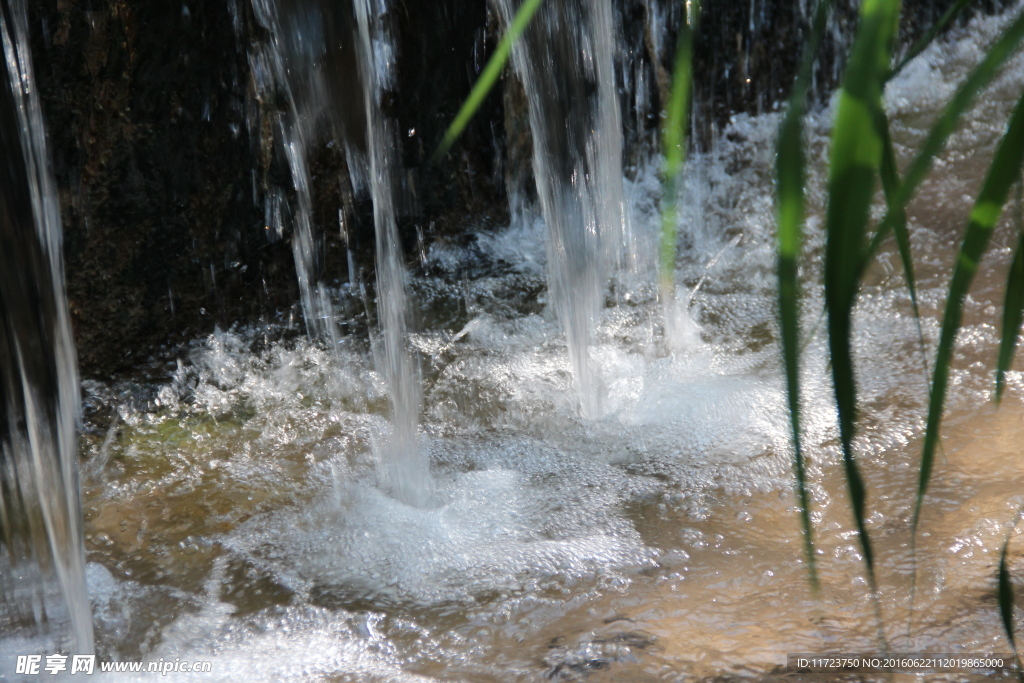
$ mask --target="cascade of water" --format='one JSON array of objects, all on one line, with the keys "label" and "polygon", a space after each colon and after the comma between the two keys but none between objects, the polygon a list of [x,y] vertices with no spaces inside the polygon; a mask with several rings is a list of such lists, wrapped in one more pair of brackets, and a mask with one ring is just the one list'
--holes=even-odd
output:
[{"label": "cascade of water", "polygon": [[[513,64],[527,94],[533,142],[533,164],[542,212],[548,227],[548,277],[550,298],[567,337],[569,359],[575,375],[581,412],[586,417],[600,416],[602,389],[588,357],[589,347],[604,300],[608,267],[619,258],[627,233],[624,224],[622,177],[622,133],[613,65],[614,33],[610,0],[573,0],[543,5],[513,50]],[[518,0],[493,0],[506,26],[520,4]]]},{"label": "cascade of water", "polygon": [[48,165],[42,117],[29,57],[26,10],[23,0],[5,0],[0,3],[0,30],[6,74],[0,85],[0,147],[5,151],[0,166],[0,477],[0,633],[20,641],[19,651],[92,653],[93,647],[91,612],[84,577],[84,555],[75,429],[79,408],[77,364],[64,288],[61,224],[55,186]]},{"label": "cascade of water", "polygon": [[279,237],[284,231],[283,221],[290,212],[292,220],[292,249],[307,332],[311,337],[333,342],[338,339],[337,326],[331,301],[317,275],[317,265],[321,257],[314,234],[312,185],[307,154],[312,144],[323,136],[328,123],[333,123],[330,76],[328,64],[332,50],[331,43],[339,39],[335,24],[341,22],[331,7],[315,2],[277,2],[273,0],[252,0],[253,13],[258,24],[266,31],[269,39],[257,45],[250,55],[250,64],[258,97],[264,105],[264,113],[269,114],[272,108],[268,104],[282,99],[286,105],[283,111],[274,113],[291,176],[296,206],[290,211],[281,211],[286,200],[280,188],[270,188],[265,197],[267,225]]},{"label": "cascade of water", "polygon": [[401,501],[418,505],[426,502],[430,493],[430,479],[428,463],[417,447],[417,430],[421,398],[421,379],[408,347],[406,276],[396,220],[394,189],[396,185],[397,137],[393,122],[382,112],[382,97],[392,83],[395,54],[386,23],[386,7],[383,0],[354,0],[358,32],[358,61],[364,93],[369,157],[369,180],[372,197],[376,238],[376,271],[378,295],[378,313],[383,344],[380,361],[391,393],[393,433],[386,447],[384,475],[392,492]]},{"label": "cascade of water", "polygon": [[[276,116],[295,191],[292,243],[304,315],[310,336],[337,344],[338,335],[332,302],[325,284],[316,277],[316,265],[321,258],[313,232],[311,176],[306,156],[311,145],[326,134],[332,134],[344,145],[353,189],[368,190],[372,198],[376,236],[378,311],[382,340],[379,364],[390,388],[394,428],[383,455],[381,477],[396,497],[411,504],[424,504],[429,494],[429,470],[416,445],[421,394],[419,373],[407,347],[406,280],[395,210],[398,155],[394,124],[382,111],[382,97],[391,86],[396,50],[385,19],[387,7],[380,1],[353,0],[352,5],[311,0],[251,0],[257,21],[270,37],[250,55],[257,92],[264,103],[273,102],[282,94],[288,108]],[[268,225],[283,233],[285,199],[281,192],[267,193]],[[361,89],[361,111],[355,112],[351,103],[353,89]],[[347,245],[343,208],[339,210],[339,225]],[[350,250],[348,267],[351,279],[355,268]]]}]

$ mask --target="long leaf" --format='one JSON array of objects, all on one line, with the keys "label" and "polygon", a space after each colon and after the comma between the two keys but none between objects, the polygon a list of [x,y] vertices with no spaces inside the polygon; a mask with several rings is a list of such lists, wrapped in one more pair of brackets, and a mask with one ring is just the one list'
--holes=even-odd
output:
[{"label": "long leaf", "polygon": [[900,0],[864,0],[861,6],[860,24],[839,98],[832,138],[825,258],[825,298],[827,306],[830,356],[846,478],[871,590],[877,595],[872,548],[866,525],[866,492],[853,452],[856,417],[856,390],[851,345],[851,319],[859,284],[866,231],[877,171],[882,161],[883,144],[875,119],[881,108],[882,88],[886,77],[900,9]]},{"label": "long leaf", "polygon": [[1001,552],[997,578],[997,601],[1004,630],[1013,652],[1017,681],[1024,683],[1024,673],[1020,666],[1020,657],[1015,636],[1014,613],[1014,590],[1007,559],[1009,546],[1014,532],[1024,514],[1024,508],[1020,508],[1008,530]]},{"label": "long leaf", "polygon": [[905,205],[921,183],[927,176],[934,157],[940,152],[949,136],[953,133],[963,113],[969,109],[978,93],[992,81],[1006,61],[1013,55],[1024,36],[1024,12],[1022,12],[997,41],[990,47],[981,63],[975,68],[954,95],[933,127],[919,153],[911,163],[904,177],[900,195],[900,204]]},{"label": "long leaf", "polygon": [[1014,664],[1018,681],[1024,683],[1024,672],[1021,668],[1019,651],[1016,643],[1014,617],[1014,589],[1007,560],[1009,546],[1013,535],[1013,531],[1020,522],[1024,509],[1020,509],[1006,536],[1000,556],[997,580],[997,601],[1004,630],[1013,652]]},{"label": "long leaf", "polygon": [[892,71],[887,80],[896,76],[906,65],[927,48],[934,39],[972,0],[958,0],[955,4],[950,6],[939,20],[932,25],[926,34],[915,43],[910,50]]},{"label": "long leaf", "polygon": [[662,287],[667,293],[671,288],[675,263],[677,234],[677,217],[676,202],[679,189],[678,184],[685,158],[687,139],[687,123],[692,92],[693,74],[693,46],[696,26],[701,12],[701,0],[695,0],[690,7],[690,15],[680,30],[675,59],[672,85],[667,106],[662,137],[664,146],[665,164],[663,172],[662,225],[659,265]]},{"label": "long leaf", "polygon": [[1024,219],[1022,203],[1022,185],[1018,181],[1017,188],[1016,217],[1018,236],[1018,243],[1008,277],[1004,302],[1001,340],[996,373],[996,401],[1000,402],[1005,388],[1005,375],[1011,366],[1018,336],[1024,316]]},{"label": "long leaf", "polygon": [[891,220],[891,226],[895,236],[911,300],[921,348],[924,352],[924,340],[920,317],[912,255],[905,206],[898,204],[900,197],[900,183],[894,150],[890,134],[888,119],[880,108],[876,113],[877,125],[883,146],[883,152],[880,173]]},{"label": "long leaf", "polygon": [[512,46],[527,26],[541,4],[544,0],[525,0],[513,18],[511,24],[474,85],[468,97],[447,130],[440,144],[432,157],[432,163],[437,163],[447,152],[483,103],[490,91],[498,80],[511,52]]},{"label": "long leaf", "polygon": [[807,105],[807,96],[814,59],[831,5],[831,0],[823,0],[818,4],[809,41],[805,47],[801,66],[779,134],[776,165],[778,201],[778,254],[779,302],[781,337],[794,451],[794,466],[810,583],[814,592],[818,591],[818,583],[805,463],[800,437],[799,344],[799,313],[798,262],[801,249],[803,223],[805,219],[805,200],[804,195],[805,163],[803,145],[803,119]]},{"label": "long leaf", "polygon": [[[905,207],[899,204],[900,184],[896,159],[891,137],[888,119],[880,107],[875,114],[878,128],[883,144],[883,153],[880,173],[884,192],[888,207],[889,223],[895,235],[908,289],[909,290],[923,364],[924,378],[927,384],[929,371],[926,345],[924,337],[917,295],[912,255]],[[916,597],[916,547],[912,536],[911,545],[911,555],[914,567],[909,594],[910,616],[908,623],[908,635],[913,619],[913,610]],[[866,254],[864,260],[865,267],[870,257]]]},{"label": "long leaf", "polygon": [[[914,195],[919,186],[927,176],[935,156],[941,151],[949,137],[955,130],[963,114],[971,107],[977,94],[993,80],[1003,65],[1015,52],[1024,36],[1024,13],[1021,14],[989,49],[984,58],[966,78],[931,129],[925,143],[910,164],[895,198],[889,204],[903,210]],[[865,262],[873,255],[892,229],[896,217],[890,209],[868,247]]]},{"label": "long leaf", "polygon": [[1009,534],[1001,551],[998,574],[997,599],[1005,632],[1015,655],[1017,651],[1013,616],[1014,604],[1014,592],[1007,561],[1007,557],[1010,540]]},{"label": "long leaf", "polygon": [[912,527],[912,532],[916,534],[924,497],[930,480],[946,395],[950,362],[952,358],[956,334],[961,324],[963,303],[984,251],[1007,198],[1010,188],[1020,175],[1021,164],[1024,159],[1024,93],[1012,113],[1005,135],[998,146],[980,193],[974,205],[966,232],[955,265],[943,318],[938,349],[936,356]]}]

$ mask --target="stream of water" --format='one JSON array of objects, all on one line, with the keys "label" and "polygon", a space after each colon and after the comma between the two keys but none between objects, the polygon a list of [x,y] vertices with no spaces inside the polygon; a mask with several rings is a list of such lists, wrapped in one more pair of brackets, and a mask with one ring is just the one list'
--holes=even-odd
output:
[{"label": "stream of water", "polygon": [[[399,165],[395,122],[386,115],[381,102],[393,87],[396,51],[389,27],[390,19],[387,4],[379,0],[354,0],[352,7],[302,1],[253,0],[254,15],[271,38],[256,45],[250,54],[262,115],[274,117],[290,168],[294,200],[289,202],[284,188],[270,187],[265,198],[268,229],[283,235],[285,215],[291,215],[293,251],[307,336],[336,350],[340,344],[335,300],[318,274],[322,269],[321,237],[314,234],[312,211],[313,204],[309,149],[324,137],[343,141],[350,182],[358,189],[365,184],[372,201],[376,240],[377,307],[379,340],[375,363],[387,383],[393,418],[377,438],[380,483],[397,498],[413,505],[427,504],[431,495],[431,478],[426,458],[419,452],[416,437],[421,399],[419,372],[408,347],[406,272],[397,228],[396,211]],[[352,95],[353,85],[362,90],[356,95],[363,105],[338,106]],[[288,105],[280,113],[273,104],[280,94]],[[357,70],[359,78],[344,78],[346,57],[349,71]],[[365,130],[351,130],[354,121],[365,125]],[[347,207],[340,207],[339,218],[342,222]],[[362,116],[344,115],[354,109]]]},{"label": "stream of water", "polygon": [[0,79],[0,144],[4,157],[0,167],[0,344],[0,534],[0,657],[7,661],[14,653],[64,649],[85,654],[93,651],[93,629],[86,589],[75,427],[80,410],[76,357],[64,288],[60,214],[49,164],[41,109],[30,62],[26,8],[22,0],[0,3],[0,41],[6,78]]},{"label": "stream of water", "polygon": [[[614,68],[607,1],[555,5],[513,56],[530,102],[540,205],[499,230],[469,227],[470,239],[434,242],[416,273],[403,273],[392,210],[393,136],[379,103],[391,57],[379,3],[357,0],[354,15],[377,236],[381,339],[309,334],[288,322],[226,330],[196,341],[184,358],[156,362],[134,381],[84,382],[85,426],[80,440],[88,590],[100,660],[210,661],[211,672],[182,675],[181,680],[269,681],[578,681],[823,680],[783,672],[787,652],[875,651],[877,624],[847,503],[822,335],[810,336],[803,371],[806,437],[823,591],[816,599],[808,588],[792,485],[788,423],[776,342],[773,170],[778,113],[735,117],[705,152],[690,156],[680,203],[680,244],[676,275],[686,335],[668,341],[656,270],[660,159],[623,175],[619,111],[607,101]],[[1016,236],[1005,220],[968,301],[948,408],[944,443],[913,559],[908,530],[927,392],[914,320],[894,249],[882,250],[858,304],[855,347],[863,412],[856,446],[870,495],[868,524],[875,540],[884,632],[895,651],[1006,652],[994,591],[1000,545],[1024,499],[1024,375],[1012,370],[1002,408],[990,404],[997,308]],[[926,341],[935,344],[951,261],[986,164],[1024,79],[1024,59],[1018,56],[984,96],[945,151],[909,212]],[[924,52],[886,91],[897,150],[904,162],[921,143],[931,120],[1007,19],[977,18]],[[810,210],[803,327],[812,331],[821,313],[821,230],[830,110],[808,116]],[[354,290],[322,290],[333,317]],[[1015,578],[1024,570],[1024,549],[1013,549],[1009,561]],[[556,87],[582,93],[569,104],[555,102]],[[418,330],[406,326],[406,308],[422,312]],[[963,674],[951,680],[991,680],[991,676]],[[565,72],[536,65],[578,64]],[[506,21],[513,5],[495,2]],[[568,131],[565,120],[590,122]]]},{"label": "stream of water", "polygon": [[[566,335],[568,352],[582,415],[594,419],[601,415],[605,390],[590,358],[594,332],[605,298],[610,267],[624,254],[626,231],[622,186],[622,128],[613,67],[615,37],[611,1],[582,2],[574,1],[546,5],[513,49],[513,63],[526,91],[533,142],[533,166],[540,204],[547,230],[548,289],[551,302]],[[494,2],[507,26],[521,3],[509,0]]]},{"label": "stream of water", "polygon": [[382,458],[386,468],[385,480],[392,493],[401,501],[415,505],[425,505],[430,501],[432,486],[428,463],[417,444],[417,430],[421,405],[421,377],[408,346],[406,271],[397,225],[395,188],[399,162],[394,121],[385,116],[381,102],[393,76],[395,54],[386,24],[386,9],[380,0],[355,0],[359,40],[359,58],[368,126],[369,172],[374,211],[378,312],[382,339],[379,364],[387,383],[392,409],[392,431],[383,448]]}]

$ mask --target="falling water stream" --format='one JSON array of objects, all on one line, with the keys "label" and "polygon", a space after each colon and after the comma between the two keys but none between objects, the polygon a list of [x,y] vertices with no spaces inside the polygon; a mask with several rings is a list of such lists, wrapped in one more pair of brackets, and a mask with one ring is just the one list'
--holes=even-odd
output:
[{"label": "falling water stream", "polygon": [[[587,2],[574,1],[546,4],[513,50],[513,61],[528,98],[530,126],[533,136],[533,165],[543,217],[548,229],[548,286],[552,303],[567,339],[567,346],[582,414],[593,419],[601,415],[604,391],[589,359],[594,330],[605,300],[609,270],[623,254],[626,232],[622,187],[622,131],[613,65],[615,38],[610,0]],[[513,0],[494,0],[506,26],[510,23],[520,3]]]},{"label": "falling water stream", "polygon": [[406,273],[395,213],[395,192],[398,158],[395,124],[384,115],[381,102],[393,76],[395,53],[385,23],[387,15],[383,0],[355,0],[359,40],[359,66],[363,84],[369,154],[369,173],[374,212],[378,303],[382,341],[381,363],[390,393],[392,409],[392,434],[384,447],[383,462],[387,464],[386,479],[392,493],[401,501],[415,505],[427,504],[432,490],[428,463],[419,450],[417,435],[421,398],[420,375],[408,347]]},{"label": "falling water stream", "polygon": [[[408,345],[406,274],[396,220],[398,153],[394,122],[383,113],[382,100],[393,87],[396,49],[388,28],[388,7],[380,0],[354,0],[351,11],[341,3],[334,5],[308,1],[284,2],[253,0],[256,18],[272,37],[252,52],[256,85],[266,110],[280,91],[288,106],[276,116],[291,173],[295,202],[292,243],[304,317],[311,339],[327,341],[334,350],[339,344],[335,305],[317,271],[322,258],[312,220],[312,185],[308,153],[313,144],[327,135],[342,140],[354,187],[366,184],[372,201],[376,239],[376,265],[380,343],[376,362],[387,384],[393,413],[389,429],[382,430],[377,441],[381,484],[399,499],[410,504],[425,505],[431,493],[429,466],[419,450],[416,437],[421,398],[419,372]],[[338,103],[354,95],[362,100],[365,130],[347,130]],[[266,196],[268,222],[278,234],[283,233],[282,190],[274,187]],[[347,50],[353,52],[360,78],[341,81],[337,64]],[[342,92],[354,85],[360,85],[362,92]]]},{"label": "falling water stream", "polygon": [[279,238],[286,230],[286,218],[292,218],[292,245],[303,313],[308,333],[312,338],[337,341],[337,333],[331,301],[317,275],[318,251],[312,216],[312,185],[307,154],[312,143],[323,135],[323,129],[332,122],[328,113],[331,107],[326,82],[330,75],[324,66],[327,49],[329,20],[320,15],[318,6],[299,3],[277,3],[272,0],[253,0],[252,7],[257,22],[271,37],[251,52],[250,59],[257,95],[263,103],[275,102],[280,92],[286,104],[284,110],[273,114],[290,171],[295,198],[293,208],[287,201],[282,187],[270,187],[264,199],[266,229]]},{"label": "falling water stream", "polygon": [[[332,329],[297,337],[284,324],[232,328],[195,341],[185,356],[147,369],[168,381],[84,381],[85,426],[80,440],[88,590],[100,660],[211,661],[212,671],[180,680],[311,681],[593,681],[808,680],[782,670],[789,652],[871,651],[877,627],[843,482],[823,337],[809,337],[804,368],[806,438],[823,589],[817,598],[808,587],[792,485],[788,424],[776,345],[773,153],[779,114],[736,115],[704,152],[691,155],[682,192],[676,280],[692,335],[667,340],[655,264],[661,186],[656,155],[629,175],[623,174],[621,120],[614,95],[616,47],[609,1],[548,3],[512,57],[528,100],[540,207],[499,229],[466,225],[469,238],[435,241],[414,273],[404,271],[395,220],[396,135],[380,104],[396,68],[385,8],[376,0],[355,0],[348,31],[359,72],[366,145],[352,144],[350,163],[373,198],[377,246],[379,338],[337,335],[337,319],[354,289],[331,289],[309,269],[302,301],[307,320],[329,320]],[[999,340],[993,322],[1015,239],[1006,220],[968,302],[946,422],[944,447],[917,542],[915,580],[908,530],[927,392],[914,320],[894,249],[882,250],[859,301],[854,345],[864,410],[857,448],[870,495],[868,524],[875,540],[884,631],[898,652],[1004,652],[1006,645],[993,596],[997,552],[1024,497],[1024,374],[1012,370],[1002,408],[990,404],[990,361]],[[1024,77],[1024,58],[1018,56],[968,116],[909,210],[925,336],[934,345],[951,262],[976,189]],[[955,86],[1007,21],[981,17],[929,48],[887,87],[896,151],[906,162]],[[281,209],[286,194],[271,197],[301,243],[303,153],[326,101],[290,81],[294,99],[278,124],[287,148],[297,209]],[[830,110],[808,116],[809,193],[808,252],[820,253]],[[820,266],[810,257],[804,275],[804,329],[812,331],[822,306]],[[256,8],[284,45],[304,2]],[[272,61],[295,51],[253,53],[268,80],[289,76]],[[1024,549],[1013,548],[1009,563],[1016,578],[1024,568]],[[302,78],[330,72],[316,56]],[[505,23],[517,5],[495,0]],[[408,309],[422,312],[417,331],[407,326]],[[962,674],[952,680],[992,680],[990,675]],[[18,644],[1,638],[0,657]]]},{"label": "falling water stream", "polygon": [[89,655],[93,650],[93,629],[85,583],[85,569],[75,430],[79,407],[77,366],[64,287],[60,218],[45,140],[42,116],[29,56],[26,8],[21,0],[0,3],[0,44],[5,68],[0,91],[0,203],[0,413],[0,557],[0,658],[5,660],[15,653],[64,650]]}]

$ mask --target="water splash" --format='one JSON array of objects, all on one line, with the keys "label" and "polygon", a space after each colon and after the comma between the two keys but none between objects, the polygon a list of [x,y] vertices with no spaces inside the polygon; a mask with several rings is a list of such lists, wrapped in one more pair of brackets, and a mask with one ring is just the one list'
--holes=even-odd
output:
[{"label": "water splash", "polygon": [[[541,207],[548,229],[548,282],[551,301],[565,332],[582,415],[591,418],[600,416],[603,390],[591,367],[589,349],[604,300],[608,267],[618,260],[626,235],[622,183],[622,132],[613,65],[614,35],[610,0],[587,2],[574,1],[544,5],[513,50],[513,63],[526,92],[534,144],[533,165]],[[519,3],[514,0],[494,0],[503,21],[508,25]]]},{"label": "water splash", "polygon": [[[733,676],[770,680],[793,642],[812,650],[825,638],[872,644],[874,625],[849,539],[823,341],[809,341],[804,377],[823,546],[839,580],[825,603],[811,598],[799,557],[799,529],[791,506],[788,423],[775,343],[773,153],[779,115],[736,116],[710,150],[692,155],[684,205],[700,200],[705,219],[694,223],[676,264],[706,341],[695,352],[664,358],[647,321],[657,316],[656,292],[630,291],[627,305],[606,311],[590,353],[609,393],[605,419],[581,425],[565,391],[564,353],[556,344],[556,326],[539,314],[543,232],[532,223],[430,246],[429,262],[410,292],[473,310],[462,332],[427,324],[415,344],[437,360],[437,376],[428,376],[423,440],[434,455],[438,505],[426,510],[403,505],[372,487],[373,469],[365,444],[386,410],[382,380],[355,351],[339,371],[323,346],[302,339],[270,344],[257,331],[222,333],[195,350],[188,381],[173,389],[190,421],[158,411],[127,417],[146,426],[152,436],[94,443],[141,471],[111,473],[107,508],[142,500],[135,486],[149,486],[176,514],[138,505],[153,525],[178,523],[177,513],[216,521],[198,539],[223,553],[179,554],[182,569],[148,585],[114,578],[96,563],[97,602],[120,624],[153,624],[152,614],[172,615],[152,629],[150,656],[217,660],[209,680],[360,679],[531,680],[582,677],[637,681],[656,669],[703,681]],[[1020,373],[1014,373],[1015,408],[990,421],[972,422],[989,395],[989,378],[974,364],[999,342],[980,316],[998,290],[981,288],[954,409],[971,438],[949,446],[951,473],[929,551],[939,576],[914,633],[915,648],[939,650],[955,643],[1002,644],[997,617],[986,600],[992,564],[980,549],[1005,532],[994,520],[1017,509]],[[865,394],[864,452],[874,491],[906,490],[927,380],[918,376],[917,331],[897,268],[864,291],[856,346]],[[978,179],[959,163],[993,144],[1021,85],[1022,62],[1018,59],[948,151],[912,230],[926,260],[945,264],[969,206],[962,188]],[[934,53],[892,82],[886,102],[919,127],[938,110],[978,49],[996,34],[974,28],[955,60]],[[625,184],[639,233],[657,233],[660,184],[655,163]],[[888,534],[893,610],[902,610],[908,558],[899,532]],[[810,112],[807,126],[811,164],[821,164],[827,151],[829,112]],[[809,248],[820,249],[823,192],[820,181],[809,192]],[[820,271],[806,274],[808,329],[821,309]],[[899,496],[890,496],[877,523],[894,530],[905,510]],[[104,563],[133,551],[134,529],[107,548]],[[921,277],[936,301],[948,285],[936,267]],[[194,441],[160,438],[158,426],[194,429]],[[138,655],[119,633],[105,638],[124,660]],[[228,510],[230,515],[191,513],[197,503]],[[135,569],[162,567],[164,555],[151,554]],[[821,625],[807,625],[813,609],[825,609]],[[978,447],[999,432],[1000,449]],[[927,130],[897,128],[910,141]],[[993,256],[1004,267],[1012,256],[1006,248]],[[462,275],[475,257],[480,277]]]},{"label": "water splash", "polygon": [[93,652],[93,631],[84,575],[84,554],[75,431],[79,408],[77,364],[64,288],[61,225],[55,185],[49,169],[42,117],[29,55],[26,9],[23,0],[0,2],[0,34],[7,77],[0,86],[0,140],[5,151],[0,169],[0,325],[0,509],[0,630],[23,652],[64,650],[82,654]]}]

